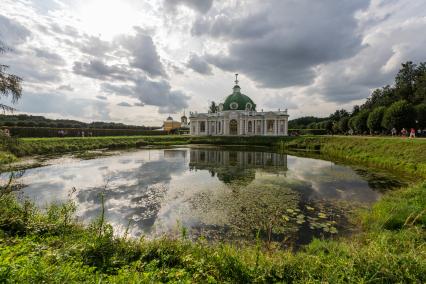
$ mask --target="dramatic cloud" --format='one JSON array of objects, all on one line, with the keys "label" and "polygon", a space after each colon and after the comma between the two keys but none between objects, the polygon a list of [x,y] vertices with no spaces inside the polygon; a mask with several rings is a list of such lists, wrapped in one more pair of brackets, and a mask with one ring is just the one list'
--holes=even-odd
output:
[{"label": "dramatic cloud", "polygon": [[31,34],[29,30],[25,27],[19,23],[11,19],[0,14],[0,40],[10,48],[14,48],[18,45],[26,41]]},{"label": "dramatic cloud", "polygon": [[139,106],[150,105],[159,106],[159,113],[174,113],[188,107],[188,103],[189,97],[179,90],[172,90],[168,82],[164,81],[153,81],[146,78],[139,78],[134,85],[116,85],[108,83],[101,84],[104,92],[119,95],[123,95],[139,99],[141,103]]},{"label": "dramatic cloud", "polygon": [[225,70],[232,71],[239,71],[249,76],[263,87],[278,88],[297,85],[303,85],[312,83],[316,75],[314,68],[319,65],[350,57],[360,51],[362,47],[362,39],[357,30],[357,22],[354,16],[355,12],[368,6],[368,1],[335,0],[324,2],[303,0],[297,1],[266,1],[264,5],[259,5],[257,13],[236,17],[203,17],[195,23],[194,34],[201,35],[205,34],[214,37],[221,37],[231,41],[228,50],[229,54],[217,54],[206,56],[207,61]]},{"label": "dramatic cloud", "polygon": [[134,37],[128,37],[124,39],[122,43],[124,47],[128,49],[132,57],[131,66],[135,67],[147,72],[150,76],[154,77],[161,76],[166,76],[163,65],[162,64],[151,36],[145,34],[143,30],[139,29],[136,29],[137,33]]},{"label": "dramatic cloud", "polygon": [[199,56],[195,54],[193,54],[187,63],[187,67],[201,74],[208,75],[212,75],[212,69],[209,65],[204,59]]},{"label": "dramatic cloud", "polygon": [[101,61],[97,59],[93,59],[88,62],[75,62],[73,67],[73,71],[77,74],[85,76],[96,79],[109,80],[107,79],[125,80],[131,79],[126,75],[126,70],[119,66],[113,65],[110,66]]},{"label": "dramatic cloud", "polygon": [[[0,12],[0,39],[13,49],[0,55],[0,64],[10,65],[9,71],[23,78],[23,100],[17,108],[26,112],[33,112],[55,117],[68,117],[99,120],[103,118],[130,124],[160,125],[166,114],[179,112],[186,108],[192,111],[205,112],[210,101],[223,102],[232,87],[233,73],[240,73],[240,83],[244,92],[254,100],[260,109],[288,108],[292,118],[307,115],[326,115],[338,108],[349,108],[369,96],[373,89],[392,83],[401,63],[410,60],[417,63],[425,60],[426,2],[421,0],[331,0],[323,1],[301,0],[240,0],[224,1],[202,0],[159,0],[152,1],[116,0],[106,1],[94,0],[80,1],[58,0],[2,0]],[[129,106],[143,106],[143,112]]]}]

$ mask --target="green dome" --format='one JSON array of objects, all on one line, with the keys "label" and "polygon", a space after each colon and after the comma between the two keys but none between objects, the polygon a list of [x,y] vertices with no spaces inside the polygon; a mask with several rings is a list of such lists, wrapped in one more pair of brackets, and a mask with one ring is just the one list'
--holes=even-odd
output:
[{"label": "green dome", "polygon": [[229,95],[225,100],[223,104],[223,109],[224,111],[233,110],[247,110],[247,109],[255,111],[256,109],[256,105],[249,97],[245,95],[240,92],[240,87],[236,84],[233,89],[233,94]]}]

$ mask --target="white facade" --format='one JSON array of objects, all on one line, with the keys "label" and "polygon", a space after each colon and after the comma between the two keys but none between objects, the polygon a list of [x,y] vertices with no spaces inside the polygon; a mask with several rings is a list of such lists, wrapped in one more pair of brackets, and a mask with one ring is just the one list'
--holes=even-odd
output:
[{"label": "white facade", "polygon": [[289,116],[287,110],[283,111],[274,111],[260,112],[244,110],[230,110],[228,111],[220,111],[216,113],[190,113],[190,134],[197,136],[207,135],[220,136],[228,136],[232,135],[241,136],[253,136],[257,135],[266,136],[288,136],[288,120]]}]

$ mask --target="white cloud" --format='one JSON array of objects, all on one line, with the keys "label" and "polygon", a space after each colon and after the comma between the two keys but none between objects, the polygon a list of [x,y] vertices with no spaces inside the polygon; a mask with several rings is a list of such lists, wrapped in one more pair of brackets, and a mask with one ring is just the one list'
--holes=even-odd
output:
[{"label": "white cloud", "polygon": [[[210,101],[222,101],[231,91],[234,72],[241,73],[241,84],[243,92],[253,98],[259,109],[288,108],[293,118],[304,115],[326,115],[339,107],[350,107],[369,95],[371,89],[391,83],[402,61],[410,60],[417,62],[425,60],[426,3],[420,0],[306,1],[275,0],[271,1],[250,1],[236,0],[228,1],[156,0],[152,1],[114,0],[109,1],[93,0],[3,0],[0,15],[0,38],[13,47],[13,51],[0,56],[0,63],[11,65],[10,71],[24,78],[24,97],[19,107],[29,112],[86,119],[108,119],[134,124],[149,124],[160,125],[166,112],[179,112],[184,109],[205,111]],[[120,107],[125,97],[126,102],[133,108]],[[47,100],[57,103],[56,107]]]}]

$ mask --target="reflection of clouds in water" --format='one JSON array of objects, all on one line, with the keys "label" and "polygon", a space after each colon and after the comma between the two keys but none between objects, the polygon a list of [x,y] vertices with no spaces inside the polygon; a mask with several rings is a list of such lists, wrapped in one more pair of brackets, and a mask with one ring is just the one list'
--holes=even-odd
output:
[{"label": "reflection of clouds in water", "polygon": [[367,181],[362,179],[351,169],[349,167],[337,165],[328,161],[306,158],[302,158],[289,156],[288,159],[289,171],[287,175],[288,179],[293,179],[301,181],[305,183],[308,191],[304,192],[307,198],[322,199],[332,199],[349,200],[361,202],[371,202],[377,200],[379,194],[369,188]]},{"label": "reflection of clouds in water", "polygon": [[[172,174],[179,174],[183,173],[186,167],[182,160],[172,159],[163,159],[156,161],[152,161],[142,164],[139,168],[126,171],[116,171],[111,174],[110,179],[110,184],[105,192],[105,204],[107,211],[106,217],[111,223],[118,224],[127,224],[130,219],[137,232],[145,231],[151,227],[154,223],[162,201],[168,189],[168,185],[172,178]],[[79,203],[84,204],[83,209],[79,214],[83,219],[90,219],[100,214],[100,195],[104,189],[103,187],[95,187],[84,190],[78,191],[77,198]],[[124,180],[128,183],[116,186],[113,184]]]},{"label": "reflection of clouds in water", "polygon": [[[244,190],[246,185],[245,181],[253,182],[265,190],[262,180],[269,179],[277,183],[278,189],[289,190],[308,198],[317,199],[337,199],[361,201],[375,201],[378,194],[371,190],[366,182],[349,167],[339,166],[326,161],[288,156],[276,154],[262,152],[232,151],[216,148],[208,149],[170,149],[162,150],[156,149],[135,151],[118,155],[80,161],[68,160],[60,164],[28,170],[22,181],[29,186],[24,190],[25,194],[42,206],[53,201],[66,201],[69,192],[73,187],[77,187],[76,200],[78,207],[78,215],[85,221],[98,217],[100,210],[100,196],[108,179],[108,187],[105,193],[106,217],[118,232],[123,232],[129,221],[133,221],[130,234],[135,236],[144,233],[150,236],[163,233],[168,233],[175,228],[178,222],[187,227],[198,226],[207,220],[212,224],[222,224],[228,216],[221,216],[227,212],[208,211],[209,216],[199,215],[206,209],[199,204],[221,199],[234,189],[223,181],[231,180]],[[220,211],[220,205],[206,203],[216,208]],[[203,156],[197,154],[205,152]]]}]

